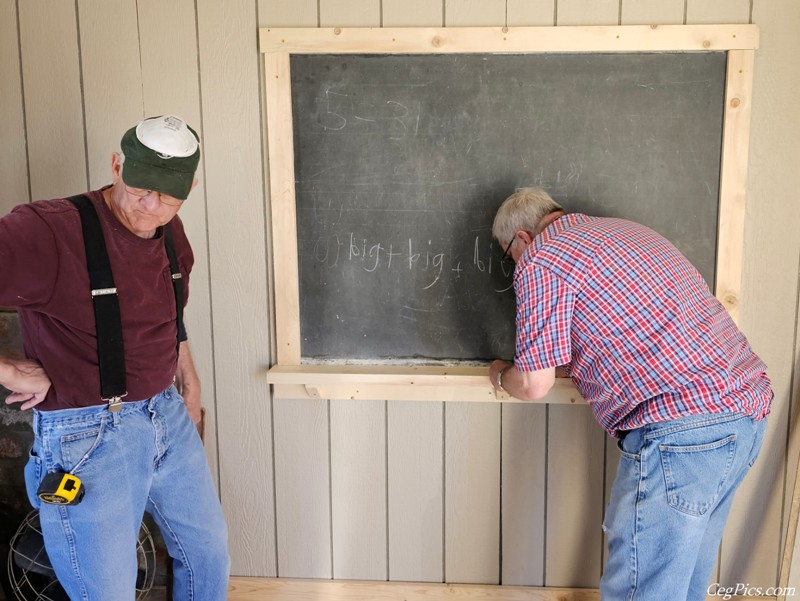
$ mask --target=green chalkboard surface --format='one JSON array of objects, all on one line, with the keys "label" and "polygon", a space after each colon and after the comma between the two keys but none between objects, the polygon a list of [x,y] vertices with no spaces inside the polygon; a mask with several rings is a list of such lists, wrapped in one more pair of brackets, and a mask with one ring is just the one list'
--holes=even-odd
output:
[{"label": "green chalkboard surface", "polygon": [[626,218],[646,224],[671,240],[713,286],[716,248],[726,53],[616,53],[612,54],[296,55],[291,57],[300,294],[301,342],[303,360],[471,361],[514,356],[515,302],[512,281],[513,266],[499,262],[502,251],[490,235],[496,207],[518,187],[542,186],[571,212]]}]

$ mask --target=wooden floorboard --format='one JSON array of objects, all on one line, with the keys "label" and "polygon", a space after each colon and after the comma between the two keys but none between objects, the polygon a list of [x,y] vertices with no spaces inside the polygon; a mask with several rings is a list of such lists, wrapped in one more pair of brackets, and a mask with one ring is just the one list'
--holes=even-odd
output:
[{"label": "wooden floorboard", "polygon": [[[534,601],[599,601],[599,590],[593,589],[536,588],[532,587],[385,582],[277,579],[267,579],[235,577],[231,579],[228,601],[428,601],[449,600]],[[777,597],[757,596],[730,597],[729,600],[766,601],[775,600]],[[722,595],[708,596],[708,601],[723,599]]]}]

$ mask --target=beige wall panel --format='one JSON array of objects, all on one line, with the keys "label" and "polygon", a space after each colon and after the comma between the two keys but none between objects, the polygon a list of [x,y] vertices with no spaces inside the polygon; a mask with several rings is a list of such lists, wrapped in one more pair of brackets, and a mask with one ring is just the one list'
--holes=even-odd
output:
[{"label": "beige wall panel", "polygon": [[597,587],[601,571],[603,494],[604,484],[604,432],[596,422],[589,406],[550,406],[549,410],[546,555],[547,559],[545,581],[546,586]]},{"label": "beige wall panel", "polygon": [[507,26],[550,26],[555,25],[555,10],[556,0],[507,0]]},{"label": "beige wall panel", "polygon": [[360,401],[340,400],[331,402],[331,499],[333,554],[333,576],[337,579],[385,580],[388,574],[387,549],[386,401]]},{"label": "beige wall panel", "polygon": [[[193,0],[174,0],[168,3],[157,0],[138,0],[143,107],[145,116],[153,116],[163,114],[175,114],[184,118],[198,133],[201,125],[196,18]],[[203,196],[201,188],[196,188],[192,193],[192,199]],[[202,187],[202,171],[197,175]],[[187,203],[180,214],[189,207]]]},{"label": "beige wall panel", "polygon": [[259,26],[266,27],[316,27],[318,23],[318,0],[258,0],[258,16]]},{"label": "beige wall panel", "polygon": [[78,0],[81,60],[82,64],[87,148],[90,188],[98,188],[111,182],[111,154],[119,149],[119,143],[123,133],[143,117],[142,78],[138,35],[139,25],[135,0]]},{"label": "beige wall panel", "polygon": [[620,0],[557,0],[556,25],[619,25]]},{"label": "beige wall panel", "polygon": [[445,403],[445,578],[448,583],[499,583],[500,475],[500,444],[501,406],[497,404],[467,403]]},{"label": "beige wall panel", "polygon": [[[33,200],[60,197],[87,191],[87,178],[86,157],[76,14],[74,3],[43,0],[27,0],[19,3],[20,36],[31,193]],[[24,148],[19,148],[20,155],[24,155]]]},{"label": "beige wall panel", "polygon": [[546,476],[546,462],[547,408],[543,404],[514,404],[508,403],[503,405],[502,414],[502,563],[501,584],[509,585],[544,586],[545,507],[547,474]]},{"label": "beige wall panel", "polygon": [[[786,502],[791,503],[792,480],[784,483],[784,463],[794,365],[792,336],[788,334],[796,318],[797,258],[800,253],[800,206],[796,201],[796,191],[800,185],[800,148],[797,143],[800,125],[796,117],[796,99],[800,93],[800,78],[795,59],[800,53],[800,40],[796,34],[800,26],[800,5],[792,0],[778,0],[754,3],[753,22],[761,27],[761,44],[755,55],[749,177],[746,216],[741,321],[744,332],[767,365],[775,394],[765,443],[758,461],[737,495],[723,540],[721,568],[722,581],[747,581],[768,586],[775,586],[785,525],[782,521],[782,496],[786,485]],[[793,477],[797,451],[794,446],[788,468]]]},{"label": "beige wall panel", "polygon": [[275,446],[275,482],[277,523],[278,571],[279,577],[332,578],[330,499],[328,402],[323,400],[292,400],[274,399]]},{"label": "beige wall panel", "polygon": [[[202,136],[197,58],[198,54],[194,0],[177,0],[165,3],[158,0],[139,0],[138,6],[144,116],[174,114],[182,117]],[[202,402],[205,409],[204,440],[207,458],[218,490],[218,466],[217,455],[215,391],[211,326],[210,284],[209,280],[205,180],[202,159],[197,174],[198,184],[182,208],[180,213],[195,254],[195,264],[192,272],[189,303],[185,316],[194,361],[202,383]]]},{"label": "beige wall panel", "polygon": [[232,574],[274,576],[276,563],[273,497],[271,399],[264,372],[270,361],[269,324],[262,169],[259,73],[259,58],[257,47],[255,4],[197,0],[199,56],[207,196],[211,285],[213,304],[221,309],[214,314],[213,330],[215,360],[221,497],[232,540]]},{"label": "beige wall panel", "polygon": [[439,27],[444,25],[444,0],[382,0],[382,27],[408,27],[412,26]]},{"label": "beige wall panel", "polygon": [[443,578],[443,428],[444,408],[442,403],[391,401],[387,406],[388,438],[387,442],[388,456],[389,578],[394,581],[441,582]]},{"label": "beige wall panel", "polygon": [[[686,23],[690,24],[713,23],[750,23],[751,3],[755,2],[756,6],[764,0],[687,0]],[[765,0],[769,3],[773,3],[773,0]],[[781,4],[779,0],[773,4]]]},{"label": "beige wall panel", "polygon": [[684,23],[685,0],[622,0],[621,25],[680,24]]},{"label": "beige wall panel", "polygon": [[381,25],[381,9],[380,0],[319,0],[319,12],[320,26],[325,27],[376,27]]},{"label": "beige wall panel", "polygon": [[3,83],[0,87],[0,140],[4,141],[0,147],[0,181],[3,185],[0,195],[0,215],[5,215],[12,207],[30,200],[27,159],[25,149],[25,130],[20,63],[17,11],[16,0],[1,0],[0,5],[0,79]]},{"label": "beige wall panel", "polygon": [[506,0],[445,0],[445,26],[501,26],[506,24]]}]

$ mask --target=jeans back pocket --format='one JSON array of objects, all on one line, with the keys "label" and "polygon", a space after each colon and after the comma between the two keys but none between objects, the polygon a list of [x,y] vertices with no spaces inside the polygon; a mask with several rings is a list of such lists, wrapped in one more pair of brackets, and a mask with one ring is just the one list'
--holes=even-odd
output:
[{"label": "jeans back pocket", "polygon": [[24,468],[24,477],[27,495],[31,506],[38,510],[40,503],[37,493],[39,485],[42,479],[42,462],[40,457],[31,449],[28,460]]},{"label": "jeans back pocket", "polygon": [[690,515],[699,516],[705,515],[714,505],[730,472],[736,450],[736,434],[710,443],[681,446],[659,445],[662,467],[664,474],[668,504],[675,509]]}]

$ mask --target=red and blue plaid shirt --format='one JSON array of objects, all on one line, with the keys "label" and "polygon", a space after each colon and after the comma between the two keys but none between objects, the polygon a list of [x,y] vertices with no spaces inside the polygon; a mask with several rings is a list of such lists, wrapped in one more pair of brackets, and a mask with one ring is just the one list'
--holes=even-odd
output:
[{"label": "red and blue plaid shirt", "polygon": [[599,423],[612,435],[648,424],[692,415],[735,412],[761,419],[768,414],[772,393],[765,367],[693,266],[666,239],[642,225],[623,220],[571,214],[559,218],[536,237],[520,259],[514,278],[517,306],[516,368],[523,372],[563,366],[592,408]]}]

